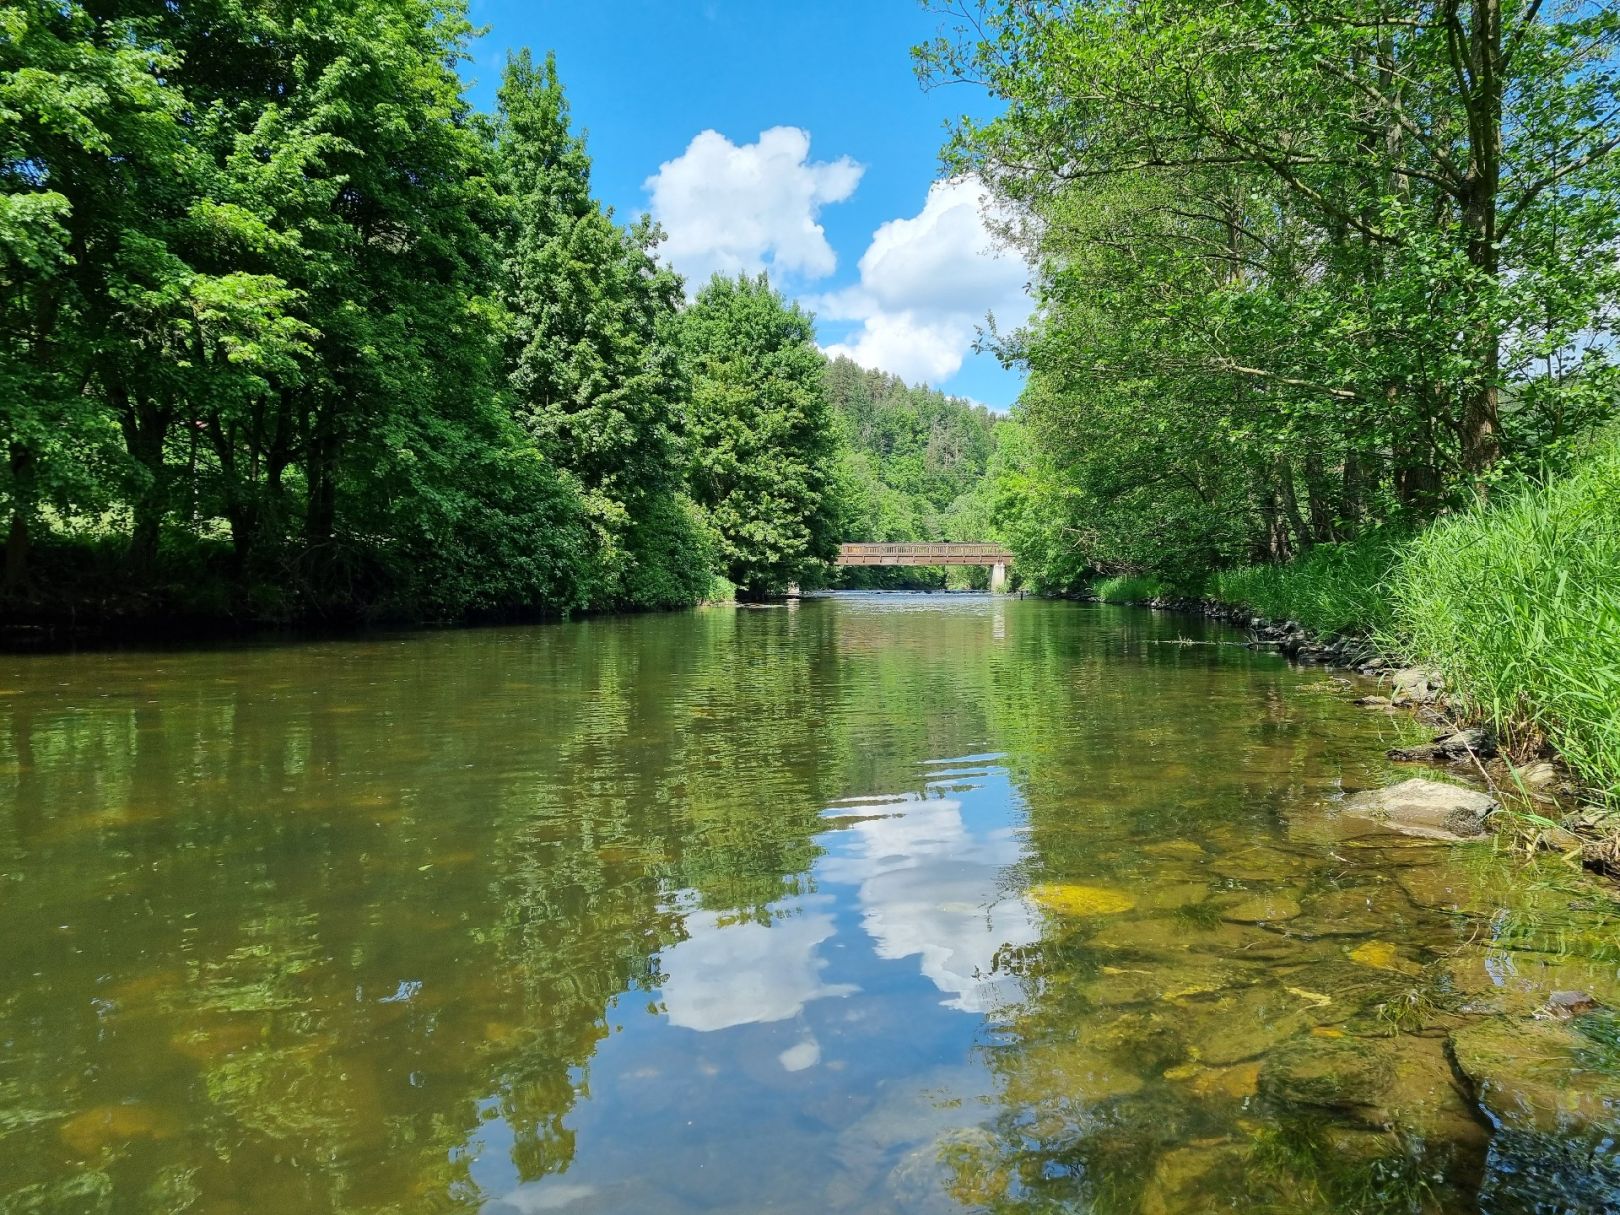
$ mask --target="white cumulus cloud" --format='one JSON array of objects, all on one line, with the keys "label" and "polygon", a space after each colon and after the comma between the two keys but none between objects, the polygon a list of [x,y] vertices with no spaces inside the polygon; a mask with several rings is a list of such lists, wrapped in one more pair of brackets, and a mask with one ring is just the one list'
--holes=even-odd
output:
[{"label": "white cumulus cloud", "polygon": [[867,367],[879,368],[907,379],[939,383],[954,374],[961,366],[987,313],[994,312],[999,326],[1016,327],[1027,319],[1031,305],[1024,289],[1028,270],[1017,254],[1000,247],[985,223],[986,198],[981,184],[968,178],[933,184],[919,215],[888,221],[878,228],[859,262],[859,284],[814,301],[823,319],[861,322],[849,339],[825,348],[830,356],[844,355]]},{"label": "white cumulus cloud", "polygon": [[808,281],[833,273],[837,259],[817,218],[823,206],[850,198],[863,174],[863,166],[846,156],[826,163],[809,160],[810,133],[796,127],[780,126],[763,131],[754,143],[738,145],[712,129],[699,133],[680,156],[663,163],[643,185],[650,195],[650,212],[669,234],[662,253],[696,291],[715,271],[730,275],[768,269],[775,275],[796,275]]}]

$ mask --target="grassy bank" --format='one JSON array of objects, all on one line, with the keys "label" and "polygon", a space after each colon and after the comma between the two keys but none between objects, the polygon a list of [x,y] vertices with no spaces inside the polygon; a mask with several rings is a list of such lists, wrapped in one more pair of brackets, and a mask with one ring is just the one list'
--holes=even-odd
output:
[{"label": "grassy bank", "polygon": [[1443,671],[1453,705],[1472,719],[1488,722],[1522,754],[1546,742],[1558,750],[1573,773],[1612,804],[1620,804],[1620,436],[1610,436],[1568,477],[1498,496],[1492,503],[1449,517],[1414,535],[1375,535],[1353,545],[1323,546],[1290,565],[1253,567],[1216,573],[1201,590],[1205,596],[1272,618],[1291,618],[1316,632],[1368,635],[1396,654]]}]

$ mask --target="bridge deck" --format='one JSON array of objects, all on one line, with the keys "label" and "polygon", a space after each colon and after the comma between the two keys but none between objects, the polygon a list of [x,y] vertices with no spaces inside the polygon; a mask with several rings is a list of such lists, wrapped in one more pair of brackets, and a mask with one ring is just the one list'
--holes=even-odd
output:
[{"label": "bridge deck", "polygon": [[888,543],[868,544],[855,543],[841,545],[836,564],[843,566],[919,566],[964,565],[994,566],[1012,563],[1013,555],[1005,546],[991,543]]}]

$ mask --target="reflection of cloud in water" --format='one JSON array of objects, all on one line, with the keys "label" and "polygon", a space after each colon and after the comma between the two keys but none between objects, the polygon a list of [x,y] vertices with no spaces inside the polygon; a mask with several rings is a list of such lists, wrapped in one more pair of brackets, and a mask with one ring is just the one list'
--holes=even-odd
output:
[{"label": "reflection of cloud in water", "polygon": [[986,1012],[995,1006],[1002,981],[988,978],[994,956],[1003,945],[1025,945],[1038,939],[1037,918],[1021,896],[1006,896],[997,888],[1001,870],[1021,857],[1020,841],[1010,827],[975,836],[964,824],[959,800],[935,798],[894,803],[895,814],[854,823],[848,830],[852,845],[847,853],[823,861],[819,873],[828,880],[858,885],[864,925],[882,958],[898,959],[920,954],[922,973],[947,995],[946,1006],[972,1012]]},{"label": "reflection of cloud in water", "polygon": [[752,922],[722,924],[714,913],[694,910],[685,917],[688,938],[663,952],[661,966],[667,978],[662,987],[663,1002],[671,1024],[703,1032],[749,1023],[782,1021],[797,1014],[808,1001],[831,996],[844,996],[858,990],[850,985],[825,985],[820,975],[826,963],[817,956],[816,947],[835,932],[832,916],[819,912],[781,918],[768,927]]},{"label": "reflection of cloud in water", "polygon": [[481,1206],[481,1215],[537,1215],[542,1212],[561,1211],[597,1194],[595,1186],[563,1183],[548,1180],[521,1186],[499,1199]]},{"label": "reflection of cloud in water", "polygon": [[778,1061],[787,1072],[797,1072],[816,1065],[820,1060],[820,1044],[811,1038],[779,1053]]}]

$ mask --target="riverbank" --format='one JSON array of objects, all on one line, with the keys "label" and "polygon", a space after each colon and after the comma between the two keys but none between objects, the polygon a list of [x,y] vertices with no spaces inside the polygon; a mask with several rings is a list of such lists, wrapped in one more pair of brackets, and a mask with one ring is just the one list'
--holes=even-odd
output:
[{"label": "riverbank", "polygon": [[1353,543],[1319,546],[1289,565],[1239,568],[1213,573],[1197,587],[1174,587],[1145,577],[1104,579],[1089,589],[1098,599],[1191,609],[1237,621],[1292,654],[1359,668],[1381,675],[1412,667],[1437,672],[1444,688],[1434,711],[1446,713],[1446,725],[1483,728],[1510,762],[1514,788],[1534,765],[1557,761],[1566,767],[1584,802],[1577,824],[1588,837],[1597,832],[1607,863],[1620,858],[1620,528],[1620,436],[1611,435],[1592,449],[1570,474],[1453,515],[1417,532],[1376,531]]},{"label": "riverbank", "polygon": [[1620,865],[1620,441],[1599,446],[1573,475],[1444,519],[1420,533],[1378,532],[1352,544],[1321,546],[1290,564],[1217,571],[1195,589],[1174,588],[1147,576],[1103,579],[1089,587],[1091,598],[1191,611],[1228,621],[1292,658],[1350,668],[1386,682],[1389,696],[1365,698],[1373,709],[1418,711],[1437,732],[1427,758],[1458,765],[1484,779],[1514,812],[1501,820],[1530,843],[1549,844],[1612,872]]}]

